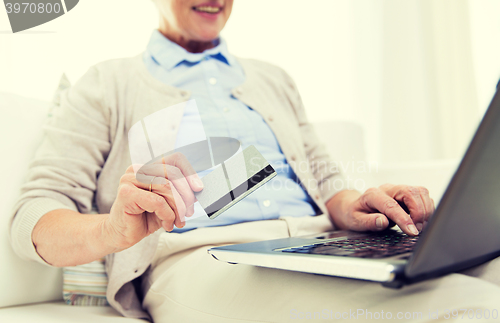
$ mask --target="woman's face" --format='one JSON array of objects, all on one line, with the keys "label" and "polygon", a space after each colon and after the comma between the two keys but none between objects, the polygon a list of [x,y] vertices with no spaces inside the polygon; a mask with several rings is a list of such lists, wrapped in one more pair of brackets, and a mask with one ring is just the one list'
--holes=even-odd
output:
[{"label": "woman's face", "polygon": [[170,39],[177,42],[185,43],[194,41],[197,42],[208,42],[216,39],[228,20],[232,10],[233,0],[155,0],[161,15],[159,30]]}]

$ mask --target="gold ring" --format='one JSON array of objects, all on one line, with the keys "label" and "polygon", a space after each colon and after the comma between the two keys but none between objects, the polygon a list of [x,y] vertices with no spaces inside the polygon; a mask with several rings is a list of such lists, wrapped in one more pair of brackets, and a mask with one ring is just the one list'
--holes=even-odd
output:
[{"label": "gold ring", "polygon": [[154,179],[158,176],[154,176],[151,181],[149,185],[149,191],[152,192],[152,187]]}]

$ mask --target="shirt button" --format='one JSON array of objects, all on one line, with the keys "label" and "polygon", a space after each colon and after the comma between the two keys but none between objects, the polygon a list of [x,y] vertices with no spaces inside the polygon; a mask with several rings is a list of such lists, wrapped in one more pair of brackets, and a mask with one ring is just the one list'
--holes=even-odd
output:
[{"label": "shirt button", "polygon": [[188,96],[188,92],[184,91],[183,91],[180,93],[182,97],[187,97]]},{"label": "shirt button", "polygon": [[228,111],[229,113],[229,108],[226,107],[222,110],[227,113]]},{"label": "shirt button", "polygon": [[216,78],[213,78],[213,77],[209,79],[209,83],[212,85],[215,85],[217,82]]},{"label": "shirt button", "polygon": [[264,207],[269,207],[271,205],[271,201],[269,200],[264,200],[263,203]]},{"label": "shirt button", "polygon": [[209,56],[205,56],[204,59],[204,60],[208,60],[211,58]]}]

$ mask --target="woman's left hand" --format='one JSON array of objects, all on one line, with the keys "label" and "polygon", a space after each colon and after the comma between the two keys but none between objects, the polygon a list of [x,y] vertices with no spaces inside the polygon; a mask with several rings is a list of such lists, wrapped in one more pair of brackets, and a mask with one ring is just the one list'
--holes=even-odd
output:
[{"label": "woman's left hand", "polygon": [[370,188],[365,193],[361,194],[355,191],[341,191],[326,203],[333,222],[337,229],[344,229],[358,231],[380,231],[386,229],[390,224],[389,219],[399,226],[404,233],[415,236],[426,226],[428,220],[435,210],[434,201],[430,198],[428,190],[423,187],[400,185],[385,184],[377,188]]}]

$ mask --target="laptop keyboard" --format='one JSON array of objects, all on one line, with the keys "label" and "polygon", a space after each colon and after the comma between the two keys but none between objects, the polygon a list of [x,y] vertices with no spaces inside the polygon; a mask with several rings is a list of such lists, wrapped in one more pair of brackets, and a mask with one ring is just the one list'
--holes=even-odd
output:
[{"label": "laptop keyboard", "polygon": [[390,257],[401,254],[411,252],[416,244],[418,237],[411,237],[403,233],[391,231],[387,233],[375,233],[365,236],[367,237],[350,238],[339,240],[323,242],[291,248],[281,250],[281,252],[304,254],[312,254],[342,256],[368,258],[383,258]]}]

